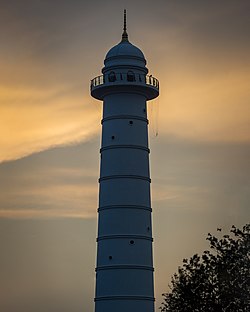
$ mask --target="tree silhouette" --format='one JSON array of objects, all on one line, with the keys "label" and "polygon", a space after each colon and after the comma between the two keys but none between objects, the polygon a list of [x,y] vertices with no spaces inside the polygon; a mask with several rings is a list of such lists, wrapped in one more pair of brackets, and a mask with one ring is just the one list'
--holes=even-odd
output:
[{"label": "tree silhouette", "polygon": [[[211,251],[205,250],[201,256],[196,254],[189,259],[183,259],[183,266],[178,268],[178,273],[175,273],[171,280],[170,293],[163,293],[164,301],[159,309],[163,312],[204,312],[216,311],[221,312],[241,312],[250,311],[250,224],[246,224],[241,231],[233,225],[230,231],[230,235],[225,235],[219,239],[209,233],[207,239],[209,242]],[[221,232],[221,229],[216,230]]]}]

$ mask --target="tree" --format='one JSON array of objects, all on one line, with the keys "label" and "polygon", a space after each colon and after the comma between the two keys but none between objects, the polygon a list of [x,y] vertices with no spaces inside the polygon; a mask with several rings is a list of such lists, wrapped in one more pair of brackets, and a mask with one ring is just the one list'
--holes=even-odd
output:
[{"label": "tree", "polygon": [[[250,224],[246,224],[242,230],[232,226],[230,231],[230,235],[225,235],[219,239],[209,233],[207,237],[211,251],[207,250],[203,252],[202,257],[196,254],[188,260],[183,259],[183,266],[178,268],[178,273],[175,273],[171,281],[170,292],[163,294],[164,300],[160,308],[162,312],[208,312],[213,311],[224,312],[243,312],[250,311]],[[221,229],[216,230],[221,231]]]}]

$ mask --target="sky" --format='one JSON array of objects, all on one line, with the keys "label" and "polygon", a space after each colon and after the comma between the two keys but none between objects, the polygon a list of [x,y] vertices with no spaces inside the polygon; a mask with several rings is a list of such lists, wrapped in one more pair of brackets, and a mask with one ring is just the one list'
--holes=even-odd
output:
[{"label": "sky", "polygon": [[127,9],[127,21],[129,40],[143,51],[150,73],[160,80],[160,97],[148,103],[153,220],[156,311],[160,305],[162,293],[167,291],[169,282],[183,260],[208,248],[206,237],[208,232],[215,234],[217,226],[228,232],[232,224],[241,227],[249,221],[250,180],[250,42],[249,38],[250,20],[250,4],[248,0],[195,1],[173,0],[139,1],[21,0],[0,0],[0,251],[0,310],[8,312],[35,312],[93,311],[98,195],[99,157],[102,105],[89,94],[89,80],[100,74],[106,52],[121,40],[123,17],[123,8]]}]

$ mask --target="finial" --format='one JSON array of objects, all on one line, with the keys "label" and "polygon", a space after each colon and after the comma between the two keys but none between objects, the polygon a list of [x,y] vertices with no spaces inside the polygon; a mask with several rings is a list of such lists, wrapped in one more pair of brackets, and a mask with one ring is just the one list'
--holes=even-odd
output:
[{"label": "finial", "polygon": [[126,9],[124,9],[124,24],[122,38],[123,43],[124,41],[128,41],[128,37],[126,23]]}]

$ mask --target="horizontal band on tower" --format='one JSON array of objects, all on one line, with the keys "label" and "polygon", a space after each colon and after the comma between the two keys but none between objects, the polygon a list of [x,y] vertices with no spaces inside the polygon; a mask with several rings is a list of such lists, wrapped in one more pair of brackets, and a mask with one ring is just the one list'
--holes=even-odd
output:
[{"label": "horizontal band on tower", "polygon": [[130,115],[115,115],[117,116],[112,116],[104,118],[101,120],[101,124],[102,124],[107,121],[111,120],[120,119],[130,119],[143,121],[147,123],[148,124],[149,122],[147,118],[138,116]]},{"label": "horizontal band on tower", "polygon": [[142,296],[100,296],[102,297],[97,297],[93,300],[95,301],[110,300],[141,300],[145,301],[143,300],[155,301],[155,298],[154,297]]},{"label": "horizontal band on tower", "polygon": [[116,179],[139,179],[150,182],[151,184],[151,179],[148,177],[136,175],[111,175],[109,176],[105,176],[98,179],[99,182],[107,180]]},{"label": "horizontal band on tower", "polygon": [[101,153],[106,150],[113,149],[121,148],[125,148],[138,149],[146,151],[149,153],[150,153],[150,149],[146,147],[138,145],[133,145],[129,144],[125,145],[121,145],[115,144],[117,145],[111,145],[103,147],[100,149],[100,153]]},{"label": "horizontal band on tower", "polygon": [[154,269],[152,266],[135,265],[107,265],[105,266],[98,266],[95,270],[96,272],[104,270],[117,269],[134,269],[145,270],[152,271],[153,273]]},{"label": "horizontal band on tower", "polygon": [[121,238],[136,239],[141,239],[148,240],[152,242],[153,242],[153,238],[148,236],[140,235],[127,235],[129,234],[125,235],[121,234],[119,235],[111,235],[99,236],[96,240],[97,242],[102,240],[113,239]]},{"label": "horizontal band on tower", "polygon": [[103,206],[99,207],[97,211],[99,212],[100,211],[112,209],[132,209],[145,210],[151,212],[152,212],[152,208],[151,207],[136,205],[106,205],[108,206]]}]

